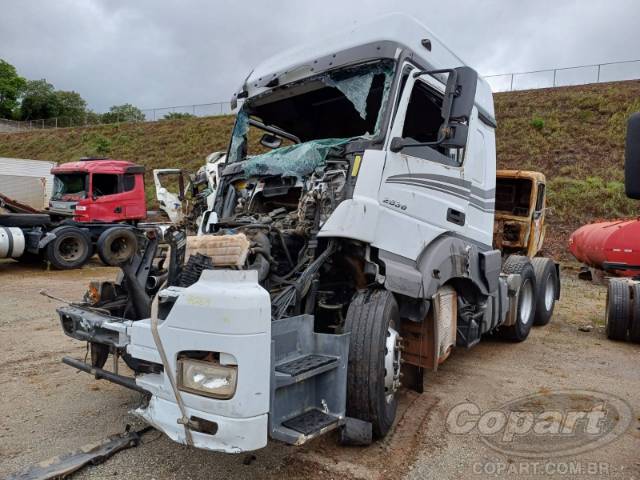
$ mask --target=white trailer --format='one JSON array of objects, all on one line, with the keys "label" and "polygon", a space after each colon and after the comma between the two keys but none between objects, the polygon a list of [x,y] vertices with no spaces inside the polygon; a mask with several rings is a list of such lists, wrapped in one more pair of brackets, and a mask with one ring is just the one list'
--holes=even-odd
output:
[{"label": "white trailer", "polygon": [[51,169],[56,166],[55,162],[39,160],[8,158],[4,158],[0,157],[0,194],[36,209],[40,210],[48,207],[53,187],[53,176],[51,173]]},{"label": "white trailer", "polygon": [[[496,199],[496,162],[494,105],[490,86],[421,24],[404,15],[391,15],[271,58],[251,72],[233,99],[243,99],[225,158],[218,171],[215,199],[206,234],[187,238],[183,230],[141,232],[147,249],[123,261],[121,281],[94,284],[83,303],[57,309],[65,334],[91,343],[91,364],[65,357],[64,363],[144,393],[145,401],[135,412],[177,442],[205,449],[234,453],[265,447],[269,438],[298,445],[339,427],[344,441],[362,443],[386,436],[394,422],[402,368],[404,385],[421,390],[423,369],[436,369],[456,346],[470,348],[486,334],[497,333],[516,343],[526,339],[536,319],[536,301],[541,289],[550,313],[560,288],[552,261],[544,258],[537,269],[525,255],[505,255],[493,242]],[[121,357],[136,374],[128,378],[102,369],[110,353]],[[552,288],[536,289],[540,277]],[[168,243],[168,253],[162,254],[157,245]]]}]

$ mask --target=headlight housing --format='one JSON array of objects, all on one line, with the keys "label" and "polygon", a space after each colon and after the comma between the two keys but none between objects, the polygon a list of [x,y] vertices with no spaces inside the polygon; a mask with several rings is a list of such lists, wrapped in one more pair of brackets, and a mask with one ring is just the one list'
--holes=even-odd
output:
[{"label": "headlight housing", "polygon": [[178,368],[178,388],[183,391],[187,392],[219,399],[227,399],[232,398],[235,393],[237,384],[237,365],[224,366],[210,362],[191,359],[179,359],[177,364]]}]

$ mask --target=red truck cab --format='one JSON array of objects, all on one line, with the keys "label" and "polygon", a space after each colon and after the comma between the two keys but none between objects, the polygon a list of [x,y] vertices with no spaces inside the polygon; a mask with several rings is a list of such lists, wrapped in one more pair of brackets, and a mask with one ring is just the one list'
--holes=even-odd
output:
[{"label": "red truck cab", "polygon": [[145,218],[147,214],[144,185],[144,167],[127,161],[106,159],[83,159],[76,162],[65,163],[53,168],[51,172],[54,176],[54,189],[49,209],[52,213],[70,216],[77,222],[102,222],[107,223],[137,221]]}]

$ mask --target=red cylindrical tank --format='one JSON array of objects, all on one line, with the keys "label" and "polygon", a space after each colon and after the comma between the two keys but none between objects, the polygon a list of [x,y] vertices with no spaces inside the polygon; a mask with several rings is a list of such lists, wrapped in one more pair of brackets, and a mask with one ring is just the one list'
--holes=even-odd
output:
[{"label": "red cylindrical tank", "polygon": [[[585,225],[573,232],[569,240],[569,249],[576,258],[588,266],[603,269],[603,263],[621,263],[631,266],[640,266],[640,218],[631,220],[618,220]],[[634,276],[640,274],[640,270],[614,270],[615,274],[623,276]]]}]

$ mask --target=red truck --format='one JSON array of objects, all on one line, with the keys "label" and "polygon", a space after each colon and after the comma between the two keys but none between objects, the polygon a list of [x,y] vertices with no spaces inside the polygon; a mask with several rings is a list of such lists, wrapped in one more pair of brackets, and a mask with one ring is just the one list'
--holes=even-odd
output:
[{"label": "red truck", "polygon": [[[144,182],[144,167],[127,161],[107,159],[85,158],[79,161],[62,164],[52,169],[54,177],[54,190],[47,210],[39,211],[15,203],[0,195],[0,206],[11,213],[0,214],[0,258],[13,258],[24,261],[45,259],[58,269],[79,268],[97,251],[104,262],[111,263],[109,256],[135,247],[135,236],[132,228],[147,217]],[[114,224],[118,224],[120,228],[113,230]],[[130,234],[122,233],[128,229],[132,230]]]}]

